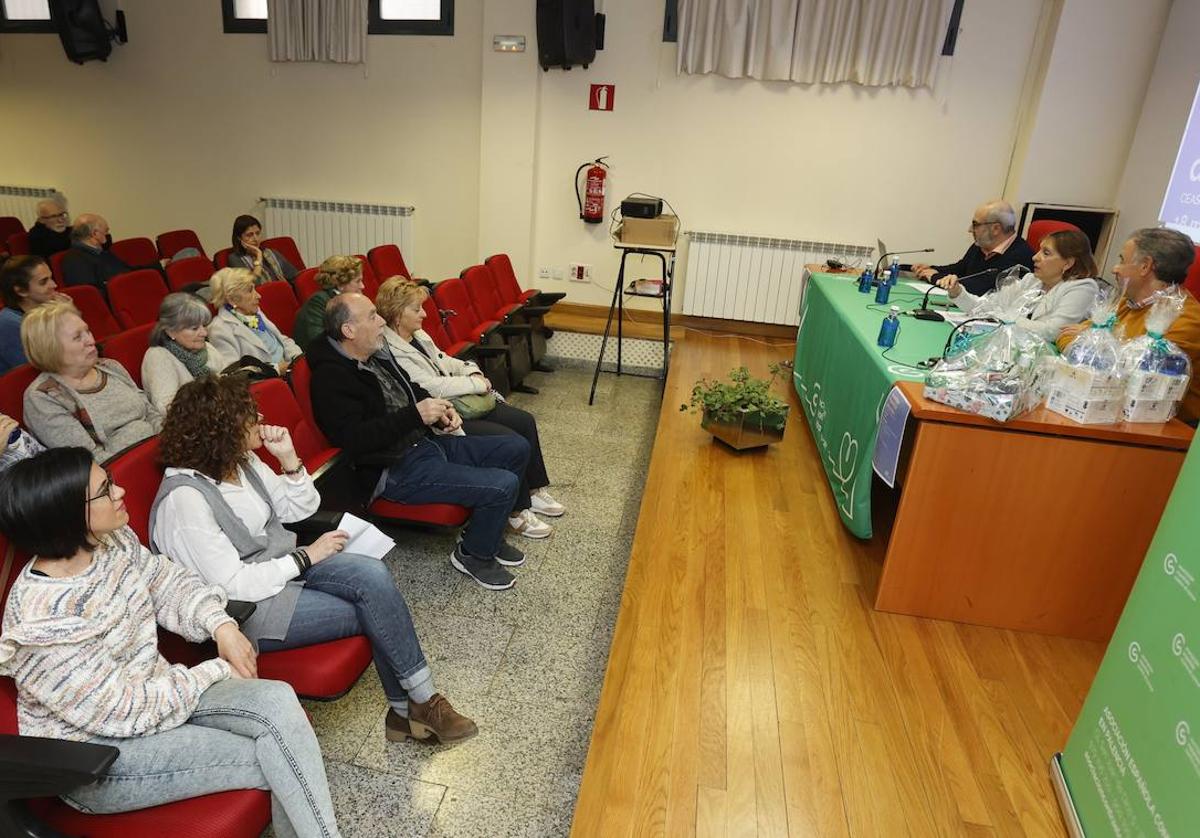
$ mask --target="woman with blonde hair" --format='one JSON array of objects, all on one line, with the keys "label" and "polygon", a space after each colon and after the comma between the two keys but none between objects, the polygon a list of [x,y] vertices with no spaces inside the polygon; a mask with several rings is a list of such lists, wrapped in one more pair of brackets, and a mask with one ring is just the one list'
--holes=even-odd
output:
[{"label": "woman with blonde hair", "polygon": [[122,365],[113,360],[100,358],[91,330],[71,303],[53,301],[37,307],[24,315],[21,328],[22,344],[31,364],[42,372],[24,393],[24,420],[31,432],[47,447],[79,446],[85,448],[102,462],[131,446],[158,433],[162,425],[162,413],[153,406]]},{"label": "woman with blonde hair", "polygon": [[305,349],[313,338],[323,333],[324,327],[323,321],[325,309],[329,300],[341,293],[363,293],[362,262],[355,256],[336,255],[327,258],[320,266],[314,280],[323,290],[306,300],[298,312],[293,327],[293,336],[299,346]]},{"label": "woman with blonde hair", "polygon": [[274,366],[282,376],[293,361],[303,353],[300,347],[269,320],[260,308],[261,297],[256,289],[254,273],[243,268],[225,268],[215,273],[210,282],[213,304],[219,309],[209,328],[209,342],[231,363],[247,356]]},{"label": "woman with blonde hair", "polygon": [[384,334],[390,353],[412,380],[434,396],[451,400],[464,418],[463,428],[469,436],[516,433],[527,440],[531,452],[509,523],[510,530],[529,538],[544,538],[551,534],[552,528],[533,513],[557,518],[565,513],[565,507],[553,498],[547,490],[549,483],[535,419],[531,414],[506,403],[492,390],[491,383],[475,363],[445,355],[421,327],[425,314],[423,303],[429,294],[424,286],[400,276],[388,278],[380,287],[376,301],[376,310],[386,323]]}]

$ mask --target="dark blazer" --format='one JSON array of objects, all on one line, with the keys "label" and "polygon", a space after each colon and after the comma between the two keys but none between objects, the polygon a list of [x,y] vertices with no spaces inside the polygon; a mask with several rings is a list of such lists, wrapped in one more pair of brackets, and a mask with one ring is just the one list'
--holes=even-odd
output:
[{"label": "dark blazer", "polygon": [[107,281],[116,275],[130,271],[130,267],[108,250],[102,250],[98,253],[81,246],[73,246],[61,262],[65,286],[91,285],[104,292]]},{"label": "dark blazer", "polygon": [[60,233],[55,232],[39,221],[34,224],[28,231],[28,237],[30,252],[47,260],[53,254],[69,249],[71,243],[69,226]]},{"label": "dark blazer", "polygon": [[[430,397],[428,392],[412,382],[386,351],[381,357],[390,371],[411,393],[411,404],[398,411],[388,411],[382,388],[374,374],[335,349],[325,335],[321,333],[308,344],[305,355],[311,369],[311,397],[314,416],[319,427],[333,445],[340,447],[348,458],[357,464],[358,486],[364,501],[377,484],[388,459],[396,460],[429,433],[416,408],[417,402]],[[363,458],[369,458],[371,463],[362,463]]]},{"label": "dark blazer", "polygon": [[972,294],[979,295],[995,288],[997,277],[1006,269],[1021,264],[1031,271],[1033,267],[1033,251],[1023,237],[1017,236],[1005,252],[987,259],[977,244],[972,244],[961,259],[954,263],[945,265],[934,265],[935,273],[933,280],[951,274],[962,277],[987,269],[995,268],[998,272],[963,282],[963,288]]}]

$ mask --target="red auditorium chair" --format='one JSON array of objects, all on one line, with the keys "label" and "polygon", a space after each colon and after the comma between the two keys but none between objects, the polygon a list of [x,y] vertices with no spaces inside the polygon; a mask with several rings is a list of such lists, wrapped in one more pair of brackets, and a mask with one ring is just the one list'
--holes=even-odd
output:
[{"label": "red auditorium chair", "polygon": [[523,307],[523,302],[506,302],[500,295],[497,282],[490,268],[485,265],[477,265],[464,269],[460,274],[476,312],[484,319],[504,322]]},{"label": "red auditorium chair", "polygon": [[529,302],[537,306],[550,306],[566,297],[564,292],[544,292],[537,289],[522,290],[510,260],[507,254],[496,254],[486,259],[485,263],[492,271],[503,299],[509,302]]},{"label": "red auditorium chair", "polygon": [[1195,257],[1189,269],[1184,285],[1194,296],[1200,298],[1200,245],[1195,247]]},{"label": "red auditorium chair", "polygon": [[181,250],[188,248],[196,248],[201,256],[206,255],[198,236],[195,232],[189,229],[183,229],[166,232],[159,234],[156,240],[159,257],[163,259],[170,259]]},{"label": "red auditorium chair", "polygon": [[49,262],[53,277],[60,289],[65,290],[65,281],[62,266],[63,261],[70,251],[68,250],[58,252],[51,255]]},{"label": "red auditorium chair", "polygon": [[[483,320],[495,320],[514,328],[514,334],[520,340],[510,341],[525,346],[525,355],[517,360],[516,368],[520,376],[531,370],[552,371],[540,363],[546,350],[542,317],[549,309],[518,302],[506,302],[501,298],[493,272],[485,265],[476,265],[464,270],[461,276],[473,306]],[[524,333],[517,335],[515,331],[518,326]]]},{"label": "red auditorium chair", "polygon": [[160,273],[152,269],[143,269],[117,275],[108,281],[107,290],[112,311],[124,329],[129,329],[145,323],[151,323],[157,320],[159,307],[163,298],[168,294],[168,289]]},{"label": "red auditorium chair", "polygon": [[30,364],[23,364],[12,369],[0,376],[0,412],[23,424],[23,402],[24,394],[29,385],[36,379],[40,372]]},{"label": "red auditorium chair", "polygon": [[[94,781],[110,766],[120,752],[118,748],[71,741],[19,736],[16,718],[16,689],[12,678],[0,678],[0,835],[52,834],[48,832],[27,832],[27,823],[18,824],[17,819],[34,819],[33,829],[48,828],[58,835],[86,835],[92,838],[125,838],[129,836],[172,835],[193,838],[257,838],[271,821],[270,793],[255,789],[223,792],[124,813],[96,815],[76,811],[55,796]],[[29,557],[12,553],[9,543],[0,535],[0,617],[4,611],[8,592]]]},{"label": "red auditorium chair", "polygon": [[181,291],[190,286],[208,281],[214,272],[213,266],[208,259],[199,256],[171,262],[166,266],[168,284],[171,291]]},{"label": "red auditorium chair", "polygon": [[[406,504],[378,498],[369,505],[366,511],[370,515],[390,521],[399,521],[441,527],[458,527],[465,523],[470,513],[466,507],[453,504],[436,503],[430,504]],[[300,411],[323,445],[332,447],[316,423],[311,406],[311,372],[305,358],[301,357],[291,365],[291,380],[295,393],[295,399]]]},{"label": "red auditorium chair", "polygon": [[394,244],[386,244],[374,247],[367,252],[368,260],[375,274],[381,282],[398,275],[409,279],[413,278],[405,263],[400,249]]},{"label": "red auditorium chair", "polygon": [[302,305],[310,297],[322,290],[315,280],[318,268],[308,268],[297,274],[293,281],[293,286],[298,302]]},{"label": "red auditorium chair", "polygon": [[[260,654],[257,660],[259,678],[288,682],[300,697],[317,700],[335,700],[350,690],[372,660],[370,644],[365,636],[356,636],[294,649]],[[149,543],[149,512],[162,477],[159,461],[159,438],[154,437],[123,451],[106,464],[115,482],[126,490],[124,501],[130,517],[129,524],[145,545]],[[186,644],[168,634],[162,645],[164,656],[173,661],[191,665],[216,654],[210,644]]]},{"label": "red auditorium chair", "polygon": [[1051,233],[1067,230],[1072,230],[1081,232],[1077,226],[1068,222],[1053,220],[1038,220],[1031,223],[1027,233],[1026,240],[1032,250],[1036,253],[1040,247],[1040,243],[1045,236]]},{"label": "red auditorium chair", "polygon": [[229,258],[233,251],[232,246],[218,250],[214,255],[212,261],[212,267],[217,270],[225,268],[229,266]]},{"label": "red auditorium chair", "polygon": [[7,251],[10,256],[31,255],[28,233],[24,232],[18,232],[12,234],[7,237],[6,244]]},{"label": "red auditorium chair", "polygon": [[119,362],[126,370],[138,386],[142,387],[141,368],[143,359],[149,347],[148,338],[156,323],[147,323],[109,337],[101,345],[101,354],[106,358]]},{"label": "red auditorium chair", "polygon": [[381,282],[379,278],[373,270],[366,256],[359,254],[354,256],[360,261],[362,267],[363,289],[363,294],[373,301],[375,300]]},{"label": "red auditorium chair", "polygon": [[113,242],[110,248],[110,252],[131,268],[156,267],[159,263],[158,253],[154,243],[149,238],[138,237]]},{"label": "red auditorium chair", "polygon": [[80,286],[60,287],[60,290],[69,296],[80,313],[81,317],[88,325],[95,341],[101,341],[121,331],[122,328],[113,315],[100,291],[89,284]]},{"label": "red auditorium chair", "polygon": [[0,217],[0,241],[5,241],[14,234],[27,232],[26,228],[20,218],[9,216]]},{"label": "red auditorium chair", "polygon": [[280,236],[262,240],[259,245],[263,248],[275,250],[281,255],[294,267],[299,271],[306,269],[306,265],[293,238],[289,236]]},{"label": "red auditorium chair", "polygon": [[486,375],[494,383],[503,378],[493,350],[503,350],[507,368],[508,388],[516,392],[537,393],[537,389],[522,383],[532,366],[529,342],[530,327],[526,325],[506,324],[494,318],[485,319],[476,312],[465,284],[461,278],[451,278],[438,283],[434,290],[434,298],[438,308],[446,312],[445,328],[450,337],[457,341],[471,341],[477,344],[475,352],[481,361]]},{"label": "red auditorium chair", "polygon": [[276,325],[285,335],[291,337],[293,333],[294,321],[299,309],[299,304],[291,286],[286,282],[281,280],[264,283],[257,288],[261,298],[260,305],[270,321]]},{"label": "red auditorium chair", "polygon": [[433,340],[436,346],[447,354],[454,357],[465,358],[476,344],[469,341],[456,341],[450,338],[444,328],[441,317],[441,312],[430,293],[425,299],[423,305],[426,316],[422,324],[422,328]]}]

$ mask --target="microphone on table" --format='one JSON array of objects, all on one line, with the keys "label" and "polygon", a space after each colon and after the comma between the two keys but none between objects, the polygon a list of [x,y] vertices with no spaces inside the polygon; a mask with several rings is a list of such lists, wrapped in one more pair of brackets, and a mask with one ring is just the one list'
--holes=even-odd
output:
[{"label": "microphone on table", "polygon": [[[908,313],[916,319],[937,322],[945,319],[941,313],[929,307],[929,296],[938,286],[933,283],[924,295],[921,307]],[[1000,269],[990,268],[959,278],[959,284],[967,280],[998,273]]]},{"label": "microphone on table", "polygon": [[918,253],[932,253],[935,249],[931,247],[921,249],[902,251],[893,251],[882,253],[877,262],[875,268],[875,275],[878,276],[880,268],[886,258],[890,256],[915,254]]}]

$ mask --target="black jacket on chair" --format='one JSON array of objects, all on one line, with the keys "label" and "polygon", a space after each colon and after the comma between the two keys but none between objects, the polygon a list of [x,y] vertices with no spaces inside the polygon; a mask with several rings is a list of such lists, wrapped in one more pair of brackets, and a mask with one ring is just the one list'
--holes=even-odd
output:
[{"label": "black jacket on chair", "polygon": [[415,405],[430,396],[423,388],[412,382],[386,351],[380,356],[389,370],[412,394],[412,404],[398,411],[388,411],[382,388],[374,374],[338,351],[323,333],[309,343],[305,355],[312,371],[310,395],[314,417],[322,432],[356,464],[357,482],[364,502],[377,484],[388,459],[398,460],[406,450],[429,433]]}]

